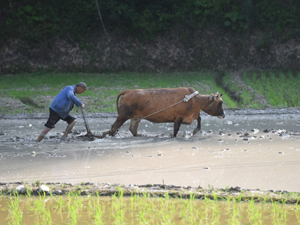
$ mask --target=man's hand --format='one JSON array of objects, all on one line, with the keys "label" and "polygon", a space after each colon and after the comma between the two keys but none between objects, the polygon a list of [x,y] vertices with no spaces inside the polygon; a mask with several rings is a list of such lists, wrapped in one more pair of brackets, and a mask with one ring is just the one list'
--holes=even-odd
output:
[{"label": "man's hand", "polygon": [[84,108],[85,108],[85,102],[82,102],[82,103],[81,107]]}]

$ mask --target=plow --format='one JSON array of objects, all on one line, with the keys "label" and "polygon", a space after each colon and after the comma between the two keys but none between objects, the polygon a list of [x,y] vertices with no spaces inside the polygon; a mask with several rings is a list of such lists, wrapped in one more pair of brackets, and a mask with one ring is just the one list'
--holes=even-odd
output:
[{"label": "plow", "polygon": [[90,129],[89,125],[87,121],[86,114],[85,110],[81,107],[80,106],[82,115],[83,118],[87,133],[85,135],[81,135],[80,137],[87,138],[89,140],[94,140],[95,138],[99,138],[101,139],[105,137],[106,135],[110,133],[109,131],[105,132],[104,132],[100,135],[93,134],[91,130]]}]

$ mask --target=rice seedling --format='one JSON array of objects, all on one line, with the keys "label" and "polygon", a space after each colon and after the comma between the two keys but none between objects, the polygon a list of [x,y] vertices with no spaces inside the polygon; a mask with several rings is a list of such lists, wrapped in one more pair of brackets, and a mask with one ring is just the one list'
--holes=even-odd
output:
[{"label": "rice seedling", "polygon": [[262,215],[262,206],[257,204],[255,204],[255,200],[252,198],[250,202],[248,204],[247,210],[247,214],[249,221],[251,224],[258,225],[263,224]]},{"label": "rice seedling", "polygon": [[298,84],[300,80],[300,74],[298,73],[293,74],[290,70],[289,72],[268,72],[255,73],[251,74],[251,73],[243,75],[243,79],[246,84],[250,86],[264,96],[270,105],[276,107],[282,108],[283,107],[294,107],[300,105],[300,101]]},{"label": "rice seedling", "polygon": [[17,224],[22,224],[23,214],[23,213],[20,206],[20,199],[18,195],[15,196],[10,199],[9,209],[8,212],[9,213],[8,215],[9,221],[8,219],[8,224],[19,225]]},{"label": "rice seedling", "polygon": [[81,224],[85,223],[90,224],[258,224],[297,224],[300,220],[300,207],[298,204],[288,205],[285,198],[267,203],[262,200],[258,203],[257,198],[253,197],[247,201],[243,201],[243,197],[237,196],[224,199],[220,198],[214,193],[210,196],[203,196],[202,200],[196,199],[194,194],[190,194],[188,200],[181,197],[175,198],[171,198],[169,194],[165,192],[164,196],[152,198],[147,193],[133,194],[129,197],[125,197],[123,189],[119,188],[115,194],[110,197],[100,197],[99,194],[83,197],[73,193],[66,196],[48,196],[44,195],[27,197],[14,196],[0,198],[0,203],[1,207],[0,214],[1,215],[0,222],[4,224]]},{"label": "rice seedling", "polygon": [[38,197],[40,198],[34,202],[34,208],[31,210],[34,211],[36,221],[34,222],[37,224],[52,224],[52,219],[51,212],[47,206],[46,205],[49,200],[49,198],[46,199],[45,194],[42,198],[42,196]]}]

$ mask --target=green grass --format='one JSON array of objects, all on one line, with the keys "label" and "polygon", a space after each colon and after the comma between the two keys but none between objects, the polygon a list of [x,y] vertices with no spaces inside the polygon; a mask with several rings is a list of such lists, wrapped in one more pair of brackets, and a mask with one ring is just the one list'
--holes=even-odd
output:
[{"label": "green grass", "polygon": [[[274,72],[250,72],[244,73],[241,77],[242,81],[244,82],[245,86],[241,88],[238,84],[234,79],[235,75],[231,73],[227,73],[222,80],[224,85],[232,98],[239,98],[237,105],[240,108],[263,108],[268,107],[266,104],[262,104],[262,102],[258,100],[258,95],[261,95],[266,101],[269,105],[269,107],[282,108],[287,107],[300,107],[300,90],[299,86],[300,78],[300,72],[286,72],[276,71]],[[253,90],[253,92],[246,88],[247,86]],[[232,94],[235,93],[235,96]]]},{"label": "green grass", "polygon": [[204,196],[201,200],[195,199],[195,195],[191,194],[189,199],[179,198],[171,198],[166,191],[164,197],[149,198],[148,193],[138,194],[132,194],[131,197],[124,197],[122,189],[119,189],[119,191],[110,197],[89,196],[85,197],[78,196],[77,194],[68,194],[68,196],[48,196],[42,195],[38,197],[12,196],[13,197],[0,196],[0,202],[1,206],[0,211],[0,222],[11,224],[118,224],[281,224],[298,224],[300,221],[300,207],[298,203],[289,206],[284,199],[277,200],[273,200],[269,203],[264,202],[256,203],[257,199],[252,197],[244,201],[241,196],[223,198],[219,197],[211,198]]},{"label": "green grass", "polygon": [[267,99],[268,103],[272,106],[280,108],[287,107],[293,107],[300,106],[300,90],[299,86],[300,78],[300,73],[284,72],[264,72],[260,73],[252,73],[243,75],[243,79],[247,85],[251,86],[252,88],[256,90]]},{"label": "green grass", "polygon": [[[224,94],[223,98],[225,103],[225,107],[235,107],[235,102],[231,100],[222,88],[215,83],[214,76],[208,73],[199,73],[195,72],[191,73],[186,72],[184,73],[140,73],[94,74],[72,73],[57,74],[49,73],[20,74],[16,75],[4,75],[0,77],[0,97],[7,97],[15,99],[19,99],[26,98],[31,100],[42,107],[40,109],[31,105],[27,105],[27,109],[11,109],[3,107],[1,110],[6,113],[19,113],[48,112],[48,107],[55,95],[57,95],[61,89],[68,85],[76,84],[81,81],[85,82],[88,86],[88,90],[79,96],[88,104],[87,112],[117,112],[115,103],[118,93],[126,89],[170,88],[181,87],[193,87],[201,94],[209,94],[218,92]],[[47,97],[43,102],[45,96]]]},{"label": "green grass", "polygon": [[[15,101],[10,104],[5,104],[1,106],[0,113],[48,113],[48,107],[52,100],[65,86],[75,84],[81,81],[85,82],[89,89],[78,97],[87,103],[87,107],[86,111],[91,113],[106,112],[117,112],[115,103],[117,94],[123,90],[130,89],[168,88],[183,87],[192,87],[201,94],[205,95],[218,92],[223,94],[224,108],[263,108],[268,106],[262,104],[256,97],[257,93],[264,97],[270,106],[279,108],[300,106],[300,72],[249,72],[242,75],[241,78],[244,83],[253,89],[255,93],[239,86],[233,79],[233,73],[226,73],[220,83],[220,76],[207,72],[184,72],[162,73],[137,73],[133,72],[121,73],[104,73],[100,74],[92,73],[51,73],[40,72],[31,74],[3,75],[0,76],[0,97],[14,99]],[[23,104],[18,100],[22,100]]]}]

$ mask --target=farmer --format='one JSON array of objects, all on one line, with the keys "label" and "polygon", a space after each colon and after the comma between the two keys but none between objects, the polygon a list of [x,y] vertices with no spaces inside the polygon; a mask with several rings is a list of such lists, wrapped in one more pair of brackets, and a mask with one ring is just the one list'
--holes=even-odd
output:
[{"label": "farmer", "polygon": [[67,122],[68,124],[63,136],[62,135],[61,140],[66,140],[68,134],[69,134],[76,122],[76,118],[73,117],[69,115],[69,112],[73,109],[74,103],[79,107],[85,108],[85,103],[80,101],[75,95],[75,94],[79,94],[83,93],[86,89],[87,87],[85,83],[81,82],[76,85],[76,88],[75,85],[65,87],[53,100],[49,107],[50,114],[48,120],[45,125],[45,127],[42,131],[37,139],[37,142],[40,142],[51,129],[54,128],[56,123],[61,119]]}]

